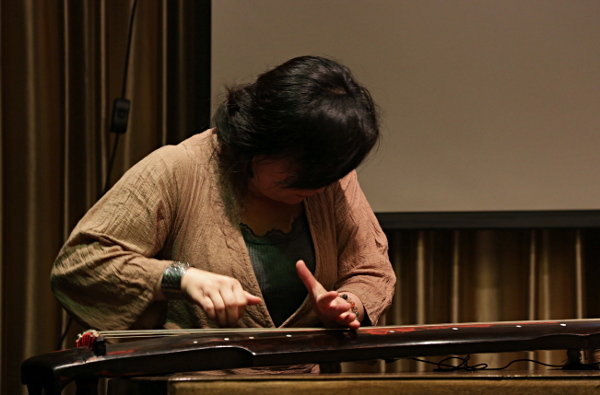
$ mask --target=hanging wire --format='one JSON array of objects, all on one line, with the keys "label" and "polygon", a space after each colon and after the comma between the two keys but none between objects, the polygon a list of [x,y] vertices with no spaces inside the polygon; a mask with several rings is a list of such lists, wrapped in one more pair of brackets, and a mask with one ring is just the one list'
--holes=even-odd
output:
[{"label": "hanging wire", "polygon": [[113,145],[112,151],[110,155],[110,158],[108,162],[106,177],[104,187],[101,196],[103,196],[109,190],[110,186],[110,178],[115,159],[119,140],[120,134],[115,134],[115,139]]},{"label": "hanging wire", "polygon": [[[130,58],[132,40],[135,14],[138,0],[134,0],[132,7],[130,18],[126,52],[124,70],[122,82],[122,89],[121,98],[125,98],[126,96],[128,73]],[[115,133],[115,138],[112,150],[108,164],[106,178],[102,194],[103,196],[108,191],[110,184],[110,178],[115,159],[119,141],[120,133]]]},{"label": "hanging wire", "polygon": [[[132,6],[130,18],[126,52],[121,97],[124,98],[126,94],[127,83],[129,64],[132,40],[135,14],[138,0],[134,0]],[[120,133],[115,133],[115,138],[110,156],[108,162],[107,171],[104,185],[101,196],[103,196],[108,190],[110,186],[110,179],[117,151]],[[62,348],[62,345],[68,333],[74,318],[69,314],[65,329],[59,339],[56,348],[58,350]]]}]

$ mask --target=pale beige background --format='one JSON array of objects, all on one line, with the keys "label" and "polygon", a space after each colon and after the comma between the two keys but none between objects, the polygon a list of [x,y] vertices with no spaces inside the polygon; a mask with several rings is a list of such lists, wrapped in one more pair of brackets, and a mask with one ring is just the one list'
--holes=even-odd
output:
[{"label": "pale beige background", "polygon": [[325,55],[341,61],[352,69],[357,79],[369,88],[382,110],[384,138],[377,155],[360,169],[360,180],[375,212],[600,209],[600,189],[596,184],[600,163],[600,1],[594,0],[298,0],[220,0],[213,2],[212,85],[214,99],[224,84],[248,81],[256,74],[291,57],[307,54]]}]

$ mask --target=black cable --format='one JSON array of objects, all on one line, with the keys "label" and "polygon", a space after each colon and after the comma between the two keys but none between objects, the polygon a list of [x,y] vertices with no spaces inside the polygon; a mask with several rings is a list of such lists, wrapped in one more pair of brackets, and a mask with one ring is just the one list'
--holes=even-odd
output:
[{"label": "black cable", "polygon": [[102,196],[108,191],[110,183],[110,177],[114,163],[120,134],[115,134],[115,139],[113,145],[112,154],[111,152],[110,158],[108,162],[107,172],[104,186],[101,197]]},{"label": "black cable", "polygon": [[[130,55],[134,23],[134,19],[138,0],[134,0],[131,11],[125,59],[124,72],[121,97],[125,97],[126,93],[128,73]],[[115,133],[115,139],[113,145],[112,151],[109,158],[106,176],[104,185],[101,197],[108,191],[110,183],[110,178],[116,155],[120,133]],[[73,318],[69,313],[69,315],[66,326],[57,344],[56,349],[60,350],[71,326]]]},{"label": "black cable", "polygon": [[137,4],[137,0],[134,0],[132,7],[130,18],[128,38],[127,41],[127,45],[125,61],[124,72],[122,91],[121,97],[125,97],[126,93],[127,80],[128,76],[128,69],[129,65],[130,51],[132,39],[134,20],[135,12]]},{"label": "black cable", "polygon": [[60,350],[65,339],[67,335],[73,320],[72,316],[70,315],[69,315],[65,329],[60,338],[57,344],[56,349],[56,350]]},{"label": "black cable", "polygon": [[[131,11],[129,26],[129,30],[128,34],[126,52],[122,88],[122,92],[121,97],[124,98],[126,94],[128,75],[129,62],[130,58],[132,38],[133,34],[134,20],[138,0],[134,0]],[[116,155],[119,139],[120,133],[115,133],[115,140],[113,146],[112,152],[109,159],[108,164],[106,177],[104,187],[102,192],[102,196],[108,191],[110,182],[110,178]]]},{"label": "black cable", "polygon": [[[415,361],[435,365],[438,367],[433,371],[456,371],[461,370],[468,371],[491,370],[503,370],[517,362],[530,362],[549,367],[556,368],[562,368],[562,365],[553,365],[530,359],[520,359],[514,360],[502,367],[494,368],[489,368],[487,363],[482,363],[475,365],[469,365],[468,362],[470,359],[470,353],[465,357],[461,357],[453,356],[445,358],[438,362],[434,362],[417,358],[409,358]],[[453,359],[457,359],[461,362],[457,365],[450,365],[445,362]]]}]

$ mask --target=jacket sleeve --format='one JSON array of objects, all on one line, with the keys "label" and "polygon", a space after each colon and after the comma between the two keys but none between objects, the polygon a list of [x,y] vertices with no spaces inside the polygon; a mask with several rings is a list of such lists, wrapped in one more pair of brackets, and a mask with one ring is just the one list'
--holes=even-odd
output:
[{"label": "jacket sleeve", "polygon": [[102,199],[97,202],[79,222],[58,254],[51,275],[51,283],[54,294],[69,313],[73,315],[83,324],[96,329],[112,330],[130,328],[152,309],[154,287],[165,269],[172,261],[154,259],[163,247],[171,228],[176,209],[177,175],[169,155],[176,147],[161,147],[131,168]]},{"label": "jacket sleeve", "polygon": [[[371,324],[375,325],[391,304],[396,280],[395,273],[389,260],[387,239],[363,193],[359,185],[356,172],[354,171],[341,180],[335,194],[335,212],[338,240],[338,278],[335,288],[340,292],[350,292],[358,296],[363,304],[367,316]],[[366,320],[363,324],[370,324]]]}]

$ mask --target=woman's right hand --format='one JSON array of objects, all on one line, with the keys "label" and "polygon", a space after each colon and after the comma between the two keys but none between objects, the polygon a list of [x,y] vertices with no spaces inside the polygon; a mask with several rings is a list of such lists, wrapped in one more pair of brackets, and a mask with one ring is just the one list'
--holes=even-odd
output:
[{"label": "woman's right hand", "polygon": [[209,319],[213,320],[220,327],[234,327],[249,305],[256,305],[260,303],[261,299],[243,290],[239,281],[233,278],[194,268],[189,268],[182,277],[181,284],[181,289],[183,294],[189,300],[199,305],[206,313]]}]

